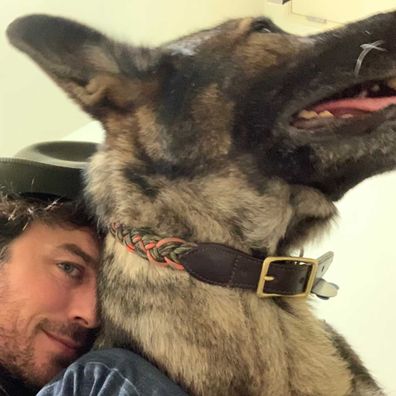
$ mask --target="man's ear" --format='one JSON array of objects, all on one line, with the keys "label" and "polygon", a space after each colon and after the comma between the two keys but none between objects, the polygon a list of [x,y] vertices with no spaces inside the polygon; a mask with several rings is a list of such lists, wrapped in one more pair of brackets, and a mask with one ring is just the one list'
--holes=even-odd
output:
[{"label": "man's ear", "polygon": [[10,41],[13,45],[30,56],[34,61],[89,113],[98,117],[108,110],[124,110],[135,104],[143,94],[150,94],[159,82],[157,74],[160,54],[154,50],[133,47],[113,41],[97,31],[67,19],[45,15],[30,15],[16,20],[8,27],[7,34]]}]

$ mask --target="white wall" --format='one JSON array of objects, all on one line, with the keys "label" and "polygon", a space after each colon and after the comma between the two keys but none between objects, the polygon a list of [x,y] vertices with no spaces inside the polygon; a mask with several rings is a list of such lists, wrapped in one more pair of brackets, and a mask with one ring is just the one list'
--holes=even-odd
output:
[{"label": "white wall", "polygon": [[[396,253],[393,247],[395,237],[394,226],[396,222],[396,172],[366,181],[346,195],[338,205],[341,215],[336,229],[320,244],[306,249],[306,256],[317,256],[328,250],[335,250],[335,261],[326,278],[339,284],[341,288],[339,296],[330,301],[314,300],[313,304],[319,315],[331,323],[346,336],[381,383],[387,388],[390,395],[396,395],[395,363],[396,349],[395,336],[396,332],[395,297],[393,287],[396,277]],[[120,38],[140,44],[154,44],[165,41],[198,28],[205,27],[229,17],[260,14],[264,12],[289,31],[302,34],[336,26],[335,23],[317,24],[291,13],[291,3],[283,7],[260,0],[202,0],[198,2],[179,0],[83,0],[0,0],[0,26],[3,31],[7,24],[17,16],[34,12],[43,12],[71,17],[90,24]],[[94,123],[73,104],[63,94],[34,64],[23,55],[10,48],[1,33],[0,38],[0,155],[9,155],[31,142],[62,138],[100,141],[102,137],[100,127]],[[348,1],[343,1],[344,7],[348,7]]]},{"label": "white wall", "polygon": [[10,155],[16,152],[21,146],[41,140],[54,139],[61,137],[90,121],[88,117],[77,109],[51,81],[25,56],[19,53],[7,43],[4,33],[7,25],[18,16],[33,13],[48,13],[73,18],[104,30],[121,39],[132,40],[138,44],[155,44],[202,27],[215,23],[229,17],[262,13],[262,1],[254,0],[241,0],[229,2],[225,0],[202,0],[198,2],[177,0],[57,0],[0,0],[0,61],[0,155]]}]

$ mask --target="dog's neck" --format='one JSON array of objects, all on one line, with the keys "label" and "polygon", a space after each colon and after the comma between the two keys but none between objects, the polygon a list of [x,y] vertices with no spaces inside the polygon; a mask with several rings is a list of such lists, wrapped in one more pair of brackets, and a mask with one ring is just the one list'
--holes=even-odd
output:
[{"label": "dog's neck", "polygon": [[305,297],[312,293],[321,298],[327,299],[336,295],[338,287],[331,283],[326,282],[323,278],[333,259],[333,253],[329,252],[316,259],[301,257],[281,256],[255,257],[224,245],[212,243],[191,243],[175,237],[162,238],[145,229],[131,228],[121,224],[113,224],[110,228],[110,233],[130,251],[146,259],[151,263],[163,267],[169,267],[174,270],[185,271],[198,280],[218,286],[254,290],[259,297],[273,297],[277,296],[296,297]]}]

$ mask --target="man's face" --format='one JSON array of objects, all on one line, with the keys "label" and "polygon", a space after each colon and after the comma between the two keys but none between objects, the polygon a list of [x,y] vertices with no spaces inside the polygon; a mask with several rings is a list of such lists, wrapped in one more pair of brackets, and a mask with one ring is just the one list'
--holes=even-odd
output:
[{"label": "man's face", "polygon": [[10,244],[8,258],[0,266],[0,364],[14,374],[34,385],[41,386],[46,383],[91,346],[93,338],[94,329],[98,327],[96,287],[96,279],[99,256],[99,244],[93,232],[87,228],[71,228],[71,226],[49,226],[36,221],[19,237]]}]

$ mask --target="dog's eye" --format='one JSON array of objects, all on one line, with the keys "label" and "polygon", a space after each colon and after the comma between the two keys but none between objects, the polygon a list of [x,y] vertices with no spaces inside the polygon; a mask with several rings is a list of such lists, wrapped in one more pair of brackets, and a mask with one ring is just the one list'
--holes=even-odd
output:
[{"label": "dog's eye", "polygon": [[273,24],[271,21],[265,18],[261,18],[253,21],[251,27],[251,31],[254,32],[266,33],[270,33],[272,32]]}]

